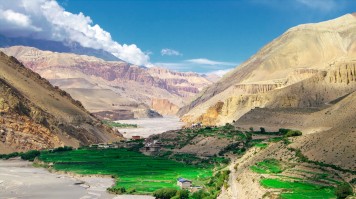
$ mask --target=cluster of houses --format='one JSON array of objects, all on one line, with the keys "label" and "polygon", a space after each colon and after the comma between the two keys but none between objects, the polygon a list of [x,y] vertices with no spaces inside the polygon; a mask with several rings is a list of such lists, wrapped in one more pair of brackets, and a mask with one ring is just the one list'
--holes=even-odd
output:
[{"label": "cluster of houses", "polygon": [[[89,147],[102,149],[115,148],[131,148],[140,143],[136,142],[132,142],[130,141],[142,140],[143,138],[139,136],[132,136],[132,138],[126,141],[122,142],[105,143],[93,144]],[[160,151],[162,147],[162,143],[157,140],[149,141],[145,140],[144,147],[141,148],[140,151],[145,154],[148,155],[153,155],[159,152],[161,152]]]},{"label": "cluster of houses", "polygon": [[145,146],[140,150],[141,152],[147,155],[152,155],[157,153],[160,152],[160,151],[162,147],[162,143],[157,140],[155,140],[151,142],[145,142]]},{"label": "cluster of houses", "polygon": [[[128,148],[132,147],[137,144],[139,143],[135,142],[128,142],[130,141],[139,140],[143,139],[139,136],[132,136],[132,139],[129,140],[125,142],[104,143],[94,144],[90,145],[90,147],[97,148],[105,149],[112,148]],[[157,140],[149,141],[146,140],[145,143],[144,147],[141,148],[140,151],[145,154],[148,155],[156,154],[156,153],[160,152],[160,151],[162,147],[162,143]],[[182,189],[188,189],[192,192],[198,191],[199,190],[203,188],[199,186],[194,186],[192,185],[192,181],[181,177],[177,179],[177,186],[178,186]]]}]

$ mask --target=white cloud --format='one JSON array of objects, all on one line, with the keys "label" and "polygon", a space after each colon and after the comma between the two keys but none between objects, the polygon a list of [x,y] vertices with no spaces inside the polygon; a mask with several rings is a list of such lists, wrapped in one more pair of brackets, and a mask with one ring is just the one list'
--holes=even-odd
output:
[{"label": "white cloud", "polygon": [[327,11],[329,11],[337,7],[338,5],[336,1],[334,0],[295,0],[299,3],[310,8],[315,9]]},{"label": "white cloud", "polygon": [[187,62],[195,64],[210,65],[216,65],[231,66],[236,65],[235,63],[227,62],[223,62],[210,60],[205,58],[197,58],[199,59],[194,59],[184,60]]},{"label": "white cloud", "polygon": [[159,67],[163,67],[171,70],[189,72],[191,71],[196,72],[202,74],[215,74],[219,76],[223,76],[225,73],[234,68],[234,67],[239,64],[228,62],[221,62],[205,59],[193,59],[189,60],[185,60],[178,62],[159,62],[152,64]]},{"label": "white cloud", "polygon": [[230,68],[226,69],[213,71],[206,73],[207,75],[212,74],[214,74],[220,77],[224,76],[224,75],[234,69],[235,68]]},{"label": "white cloud", "polygon": [[167,55],[168,56],[182,56],[182,54],[178,51],[171,49],[166,48],[161,50],[161,55],[163,56]]},{"label": "white cloud", "polygon": [[121,44],[112,40],[110,33],[104,30],[97,24],[94,25],[93,22],[89,16],[85,16],[83,13],[75,14],[66,11],[54,0],[0,0],[0,33],[5,35],[14,37],[19,36],[38,38],[58,41],[71,42],[77,42],[84,47],[88,47],[96,49],[101,49],[109,52],[121,59],[134,64],[141,65],[149,65],[149,55],[144,53],[134,44],[129,45],[125,44]]}]

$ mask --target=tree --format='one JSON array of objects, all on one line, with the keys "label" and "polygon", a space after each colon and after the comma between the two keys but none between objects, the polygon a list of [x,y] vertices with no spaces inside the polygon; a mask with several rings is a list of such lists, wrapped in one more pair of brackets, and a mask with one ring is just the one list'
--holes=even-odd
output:
[{"label": "tree", "polygon": [[176,189],[170,188],[161,188],[163,189],[156,190],[153,194],[153,196],[157,198],[158,199],[170,199],[176,195],[177,191]]},{"label": "tree", "polygon": [[176,197],[178,199],[188,199],[189,197],[189,191],[187,190],[178,190],[175,197],[174,198]]},{"label": "tree", "polygon": [[262,134],[266,133],[265,128],[261,127],[260,126],[260,131]]},{"label": "tree", "polygon": [[191,198],[196,199],[202,199],[210,195],[209,194],[209,193],[206,192],[202,190],[200,190],[198,191],[193,193],[191,197]]},{"label": "tree", "polygon": [[335,190],[335,195],[336,193],[337,198],[343,199],[347,197],[348,196],[353,194],[353,190],[351,186],[347,183],[342,183],[337,186]]},{"label": "tree", "polygon": [[40,155],[40,151],[35,150],[31,150],[25,153],[21,154],[21,159],[25,160],[34,161],[35,158]]}]

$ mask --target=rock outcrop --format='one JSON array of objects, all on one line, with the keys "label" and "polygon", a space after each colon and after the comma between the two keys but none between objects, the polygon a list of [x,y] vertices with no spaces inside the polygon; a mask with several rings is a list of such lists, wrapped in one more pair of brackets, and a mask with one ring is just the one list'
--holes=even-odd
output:
[{"label": "rock outcrop", "polygon": [[[254,108],[304,108],[319,107],[329,102],[356,90],[355,81],[356,41],[356,19],[354,15],[349,14],[339,18],[321,23],[301,25],[290,29],[281,36],[265,46],[259,52],[233,71],[229,73],[216,83],[210,86],[202,92],[188,105],[179,110],[183,121],[190,123],[201,122],[211,125],[222,124],[236,120]],[[209,113],[219,102],[224,104],[214,120]]]},{"label": "rock outcrop", "polygon": [[[181,107],[195,95],[212,82],[200,75],[195,73],[188,73],[176,72],[161,68],[156,67],[148,68],[132,65],[122,61],[107,61],[94,57],[64,53],[56,53],[48,51],[42,51],[32,47],[16,46],[0,49],[9,55],[16,57],[27,67],[36,72],[57,86],[63,89],[69,93],[76,99],[82,102],[85,108],[92,112],[111,111],[121,109],[135,111],[135,107],[142,103],[146,104],[150,108],[153,99],[163,99],[168,101],[178,107]],[[176,110],[170,110],[166,113],[173,114]],[[147,113],[151,111],[146,110]]]},{"label": "rock outcrop", "polygon": [[76,147],[93,143],[105,142],[115,139],[119,139],[120,135],[115,133],[109,128],[105,126],[88,112],[83,107],[81,103],[72,99],[70,95],[64,91],[54,87],[45,79],[25,67],[13,57],[9,57],[0,51],[0,153],[15,151],[25,151],[31,149],[41,149],[50,148],[67,145]]},{"label": "rock outcrop", "polygon": [[178,106],[172,103],[166,99],[159,99],[153,98],[151,103],[151,107],[158,112],[163,115],[174,115],[178,112],[179,108]]}]

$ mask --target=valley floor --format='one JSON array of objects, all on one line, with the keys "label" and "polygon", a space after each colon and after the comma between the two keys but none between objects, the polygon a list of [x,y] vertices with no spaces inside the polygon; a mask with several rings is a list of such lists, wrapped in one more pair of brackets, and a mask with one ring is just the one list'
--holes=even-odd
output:
[{"label": "valley floor", "polygon": [[60,199],[64,198],[69,199],[113,199],[151,199],[154,197],[148,196],[132,196],[128,195],[116,196],[109,194],[105,189],[115,183],[112,178],[90,177],[73,177],[63,174],[51,173],[43,168],[37,168],[33,167],[31,162],[24,161],[16,159],[11,160],[0,160],[0,191],[1,193],[0,198],[13,198],[42,199],[48,198],[55,199]]},{"label": "valley floor", "polygon": [[176,130],[181,128],[184,124],[185,123],[180,122],[179,118],[175,116],[166,116],[162,118],[147,118],[128,120],[120,120],[115,122],[130,124],[137,124],[139,128],[120,128],[119,130],[123,135],[126,138],[130,138],[133,136],[149,137],[149,136],[154,134],[158,134],[171,130]]}]

